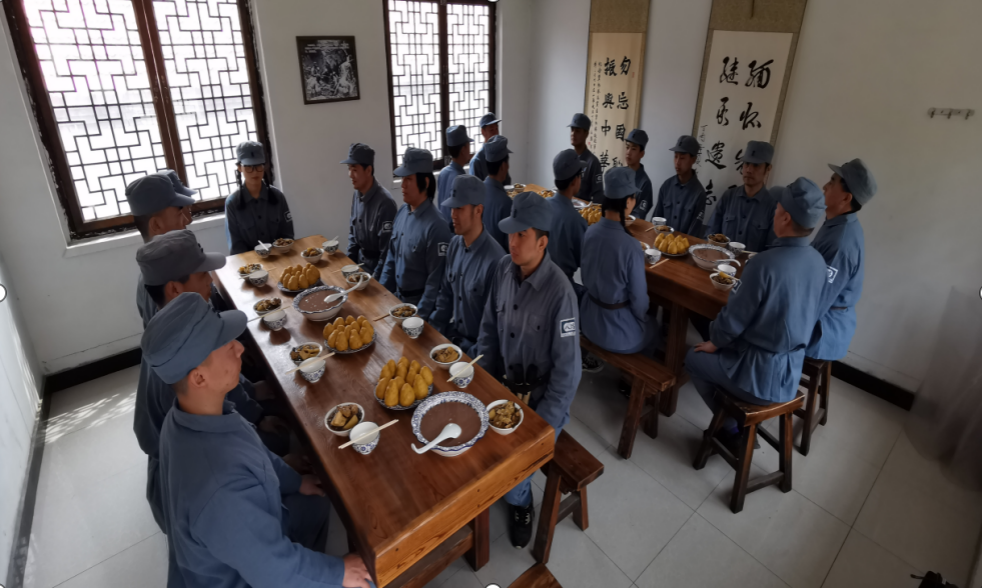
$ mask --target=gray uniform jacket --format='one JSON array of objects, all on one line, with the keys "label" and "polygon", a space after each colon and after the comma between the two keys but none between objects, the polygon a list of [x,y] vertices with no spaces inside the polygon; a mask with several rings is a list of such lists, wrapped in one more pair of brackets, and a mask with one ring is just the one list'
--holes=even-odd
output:
[{"label": "gray uniform jacket", "polygon": [[777,201],[765,186],[752,199],[746,195],[745,187],[741,185],[727,190],[720,199],[710,221],[707,234],[722,233],[731,240],[744,244],[747,251],[760,252],[773,245],[776,239],[773,229],[773,219]]},{"label": "gray uniform jacket", "polygon": [[264,181],[259,198],[253,198],[247,189],[243,186],[227,198],[225,208],[226,220],[225,224],[228,247],[232,255],[254,250],[260,240],[268,244],[278,238],[295,238],[292,217],[286,198],[280,190],[273,186],[268,186]]},{"label": "gray uniform jacket", "polygon": [[431,199],[427,198],[414,212],[408,205],[402,205],[395,218],[393,232],[379,281],[386,288],[397,295],[404,302],[417,305],[419,317],[428,317],[435,307],[445,269],[446,256],[452,235],[448,226]]},{"label": "gray uniform jacket", "polygon": [[370,189],[363,195],[356,190],[353,194],[349,229],[349,242],[347,252],[348,257],[357,263],[364,263],[364,269],[378,278],[382,266],[380,260],[387,248],[392,232],[394,219],[397,211],[397,206],[390,192],[374,180]]},{"label": "gray uniform jacket", "polygon": [[700,180],[694,174],[687,183],[682,184],[676,175],[665,180],[659,190],[658,199],[653,212],[653,217],[665,218],[668,225],[680,233],[696,236],[702,234],[701,230],[706,203],[706,192]]},{"label": "gray uniform jacket", "polygon": [[548,251],[552,260],[570,280],[580,266],[583,237],[588,227],[587,222],[574,208],[571,200],[561,194],[557,194],[547,200],[551,208],[553,216],[551,228],[549,232]]},{"label": "gray uniform jacket", "polygon": [[493,178],[489,177],[484,180],[486,194],[482,221],[486,232],[507,252],[509,248],[508,243],[508,235],[501,231],[498,225],[500,220],[511,215],[513,201],[508,195],[501,183]]},{"label": "gray uniform jacket", "polygon": [[603,171],[601,167],[599,159],[588,149],[584,149],[583,153],[578,155],[581,161],[587,162],[587,166],[581,173],[581,187],[577,197],[582,200],[590,202],[602,203],[603,199]]}]

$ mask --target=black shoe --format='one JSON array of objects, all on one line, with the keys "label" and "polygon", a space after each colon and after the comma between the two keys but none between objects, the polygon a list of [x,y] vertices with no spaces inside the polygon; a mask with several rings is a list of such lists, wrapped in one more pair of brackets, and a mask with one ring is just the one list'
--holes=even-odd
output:
[{"label": "black shoe", "polygon": [[510,536],[512,544],[516,549],[523,549],[528,545],[532,537],[534,516],[535,514],[534,503],[531,503],[526,507],[511,506],[512,518],[510,526]]},{"label": "black shoe", "polygon": [[620,380],[618,383],[618,392],[626,398],[630,399],[632,389],[632,385],[624,380]]},{"label": "black shoe", "polygon": [[591,353],[587,352],[582,356],[582,371],[589,373],[598,373],[603,370],[604,364],[600,360]]}]

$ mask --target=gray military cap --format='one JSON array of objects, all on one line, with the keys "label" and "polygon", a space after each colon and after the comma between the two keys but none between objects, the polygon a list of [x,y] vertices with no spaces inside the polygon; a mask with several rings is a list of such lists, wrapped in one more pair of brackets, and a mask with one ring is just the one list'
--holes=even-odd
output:
[{"label": "gray military cap", "polygon": [[392,173],[398,177],[404,177],[419,173],[428,174],[433,172],[433,158],[432,153],[428,150],[411,147],[406,150],[404,155],[403,164]]},{"label": "gray military cap", "polygon": [[184,229],[172,231],[155,237],[139,249],[135,257],[142,273],[145,285],[158,286],[201,272],[212,271],[225,266],[226,258],[222,253],[205,253],[191,230]]},{"label": "gray military cap", "polygon": [[675,146],[669,149],[673,152],[686,153],[694,156],[698,156],[700,146],[698,142],[694,137],[687,135],[682,135],[678,140]]},{"label": "gray military cap", "polygon": [[771,164],[774,153],[774,148],[770,143],[762,141],[749,141],[741,157],[741,161],[745,163],[758,164]]},{"label": "gray military cap", "polygon": [[830,169],[840,176],[845,183],[849,191],[860,204],[864,205],[868,203],[877,191],[877,185],[875,179],[872,174],[861,159],[856,158],[839,166],[829,164]]},{"label": "gray military cap", "polygon": [[628,135],[625,140],[639,146],[642,151],[644,151],[649,140],[646,132],[640,129],[633,129]]},{"label": "gray military cap", "polygon": [[246,316],[243,312],[236,310],[218,313],[198,293],[186,292],[177,297],[155,315],[146,328],[141,341],[143,358],[159,377],[168,385],[177,383],[205,361],[211,353],[232,341],[245,330],[247,322]]},{"label": "gray military cap", "polygon": [[508,139],[501,135],[496,135],[489,140],[485,145],[484,150],[486,162],[496,162],[504,160],[511,151],[508,148]]},{"label": "gray military cap", "polygon": [[553,162],[554,179],[558,181],[571,179],[576,175],[581,173],[587,166],[587,162],[580,160],[574,149],[566,149],[557,154]]},{"label": "gray military cap", "polygon": [[162,170],[159,170],[157,173],[166,177],[170,180],[176,193],[185,196],[193,196],[197,194],[197,190],[190,189],[184,185],[176,171],[169,169]]},{"label": "gray military cap", "polygon": [[638,190],[636,183],[636,174],[634,170],[628,167],[615,167],[608,170],[604,175],[604,195],[605,199],[618,200],[637,194]]},{"label": "gray military cap", "polygon": [[340,164],[349,165],[353,165],[357,164],[365,166],[374,166],[374,161],[375,151],[367,145],[360,143],[354,143],[349,146],[348,158],[340,162]]},{"label": "gray military cap", "polygon": [[252,166],[266,163],[265,151],[262,144],[254,141],[241,142],[237,147],[237,162],[242,165]]},{"label": "gray military cap", "polygon": [[800,177],[790,184],[780,190],[779,201],[783,208],[790,213],[793,220],[804,228],[811,229],[819,225],[825,216],[826,207],[824,201],[824,195],[821,189],[812,181],[804,177]]},{"label": "gray military cap", "polygon": [[483,205],[485,201],[486,188],[483,181],[478,177],[465,174],[457,176],[454,180],[452,187],[451,196],[443,202],[443,205],[451,209],[458,208],[468,205]]},{"label": "gray military cap", "polygon": [[452,147],[461,146],[472,141],[471,137],[468,137],[466,127],[462,125],[454,125],[447,128],[446,133],[447,143],[448,147]]},{"label": "gray military cap", "polygon": [[552,223],[552,212],[546,200],[539,194],[532,192],[523,192],[515,197],[513,202],[511,216],[501,219],[498,224],[499,229],[506,234],[517,233],[532,228],[544,231],[550,231]]},{"label": "gray military cap", "polygon": [[479,126],[482,128],[486,126],[499,123],[502,119],[498,119],[494,113],[489,112],[483,116],[480,120]]},{"label": "gray military cap", "polygon": [[196,202],[190,197],[178,194],[175,190],[172,181],[167,177],[158,173],[154,173],[137,179],[130,183],[124,191],[132,214],[136,216],[145,216],[154,214],[169,207],[183,207],[192,205]]},{"label": "gray military cap", "polygon": [[568,126],[574,128],[580,128],[589,131],[592,123],[590,119],[584,113],[578,113],[574,115],[572,121]]}]

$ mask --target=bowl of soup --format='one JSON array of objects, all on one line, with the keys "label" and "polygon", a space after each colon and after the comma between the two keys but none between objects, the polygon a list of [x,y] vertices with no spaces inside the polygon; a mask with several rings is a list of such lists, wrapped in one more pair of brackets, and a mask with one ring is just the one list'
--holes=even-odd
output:
[{"label": "bowl of soup", "polygon": [[347,300],[347,294],[343,294],[341,298],[330,303],[325,302],[326,298],[332,294],[345,292],[340,287],[326,285],[305,290],[294,298],[293,304],[295,309],[304,317],[315,322],[323,322],[334,318],[340,311],[343,305]]},{"label": "bowl of soup", "polygon": [[431,451],[445,457],[453,457],[463,454],[476,444],[485,434],[489,425],[488,410],[477,398],[470,394],[458,391],[437,394],[429,397],[418,406],[413,414],[411,421],[413,433],[418,441],[425,445],[438,436],[447,424],[454,423],[461,427],[461,433],[457,438],[447,439],[434,446]]}]

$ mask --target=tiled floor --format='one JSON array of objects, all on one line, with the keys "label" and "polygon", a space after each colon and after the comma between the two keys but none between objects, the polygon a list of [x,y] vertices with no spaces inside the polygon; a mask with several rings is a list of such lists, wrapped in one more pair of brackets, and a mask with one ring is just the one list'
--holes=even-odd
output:
[{"label": "tiled floor", "polygon": [[[568,431],[605,464],[605,473],[589,487],[591,526],[584,534],[568,519],[558,526],[549,567],[564,587],[651,588],[659,586],[852,587],[914,588],[909,573],[935,569],[965,587],[982,525],[982,495],[955,488],[939,475],[938,465],[920,457],[901,431],[905,412],[837,380],[832,385],[832,410],[827,427],[819,427],[809,457],[794,456],[794,491],[784,495],[773,486],[747,496],[745,511],[734,516],[727,505],[733,474],[718,456],[701,471],[692,470],[691,460],[711,415],[689,385],[683,388],[676,416],[661,420],[658,440],[639,435],[631,461],[621,459],[614,451],[627,402],[615,390],[617,373],[609,368],[597,375],[586,375],[574,403]],[[162,587],[166,585],[166,543],[152,519],[144,497],[146,463],[131,431],[137,367],[56,394],[53,398],[25,584],[31,588]],[[528,550],[512,549],[507,537],[507,509],[501,502],[493,507],[491,562],[476,574],[460,559],[430,584],[430,588],[480,588],[492,583],[505,587],[534,563]],[[777,454],[765,444],[755,455],[755,468],[775,470]],[[328,551],[340,554],[347,543],[336,515]],[[542,476],[537,476],[536,502],[541,500]]]}]

